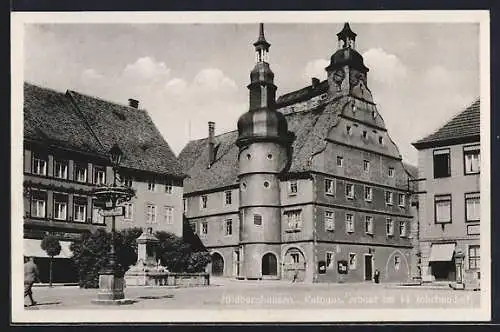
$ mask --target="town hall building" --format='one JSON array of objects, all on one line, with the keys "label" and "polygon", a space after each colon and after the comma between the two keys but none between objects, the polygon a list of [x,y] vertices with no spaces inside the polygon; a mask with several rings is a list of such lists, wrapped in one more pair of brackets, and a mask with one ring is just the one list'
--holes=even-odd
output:
[{"label": "town hall building", "polygon": [[347,22],[338,34],[338,49],[331,57],[330,64],[326,67],[327,79],[322,81],[313,77],[311,85],[276,98],[276,87],[268,56],[271,44],[265,39],[263,24],[260,24],[259,38],[255,43],[256,63],[250,73],[249,96],[249,110],[240,116],[236,130],[215,136],[215,123],[209,122],[207,138],[190,141],[177,158],[187,176],[184,182],[184,213],[190,224],[212,255],[211,270],[213,274],[242,279],[294,279],[307,282],[349,282],[372,281],[377,269],[382,282],[405,281],[413,277],[410,267],[415,260],[412,237],[414,209],[410,204],[409,182],[411,169],[403,161],[396,144],[392,141],[367,85],[368,68],[364,64],[363,57],[356,49],[356,35]]}]

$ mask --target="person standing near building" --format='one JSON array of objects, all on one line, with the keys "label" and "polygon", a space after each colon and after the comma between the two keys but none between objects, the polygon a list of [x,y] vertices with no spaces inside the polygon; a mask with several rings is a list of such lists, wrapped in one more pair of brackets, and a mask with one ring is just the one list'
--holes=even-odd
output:
[{"label": "person standing near building", "polygon": [[24,262],[24,297],[28,296],[31,302],[31,306],[38,304],[33,298],[32,291],[32,287],[35,281],[39,281],[39,275],[38,268],[34,262],[33,257],[25,257]]}]

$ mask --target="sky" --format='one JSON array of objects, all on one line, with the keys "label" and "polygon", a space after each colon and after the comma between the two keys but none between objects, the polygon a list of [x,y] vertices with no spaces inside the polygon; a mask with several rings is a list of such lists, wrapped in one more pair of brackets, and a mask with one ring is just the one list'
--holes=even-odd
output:
[{"label": "sky", "polygon": [[[131,24],[46,23],[25,25],[24,54],[24,81],[64,92],[68,89],[123,104],[131,97],[140,101],[140,108],[145,108],[172,149],[178,155],[189,140],[206,137],[208,133],[207,121],[214,121],[216,134],[236,129],[236,122],[240,115],[248,110],[248,92],[249,74],[254,65],[255,57],[253,43],[258,37],[258,24]],[[397,145],[405,161],[417,165],[417,152],[411,143],[433,132],[479,97],[479,23],[351,23],[351,29],[357,33],[356,48],[361,53],[368,68],[368,84],[391,137]],[[343,23],[300,24],[276,23],[264,25],[266,38],[270,44],[270,64],[275,76],[278,96],[309,85],[312,77],[326,78],[325,68],[337,47],[336,33],[342,29]]]}]

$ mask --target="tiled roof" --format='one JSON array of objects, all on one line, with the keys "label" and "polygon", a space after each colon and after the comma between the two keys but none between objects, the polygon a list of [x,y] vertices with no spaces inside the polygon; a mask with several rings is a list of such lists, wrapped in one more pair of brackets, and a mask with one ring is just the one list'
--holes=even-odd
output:
[{"label": "tiled roof", "polygon": [[182,169],[169,146],[162,136],[145,110],[137,109],[117,104],[68,90],[65,94],[25,83],[24,90],[25,94],[24,111],[25,115],[24,126],[25,137],[44,142],[50,142],[62,147],[68,146],[79,151],[91,152],[102,155],[111,149],[116,142],[124,152],[121,166],[127,168],[174,176],[183,176]]},{"label": "tiled roof", "polygon": [[[238,167],[238,148],[235,143],[238,135],[237,130],[215,136],[215,145],[217,149],[214,163],[208,168],[208,143],[206,138],[189,142],[179,155],[178,159],[184,170],[188,175],[184,182],[184,192],[188,193],[230,186],[237,183]],[[312,155],[323,147],[325,138],[330,128],[335,125],[342,100],[335,103],[321,107],[313,111],[294,112],[286,115],[289,130],[295,132],[296,138],[292,145],[293,151],[293,157],[289,172],[301,172],[310,170],[309,162]]]},{"label": "tiled roof", "polygon": [[443,126],[430,135],[412,144],[417,148],[418,148],[440,142],[479,136],[480,130],[480,101],[479,98],[463,111],[454,117]]},{"label": "tiled roof", "polygon": [[307,100],[313,97],[321,94],[328,91],[328,81],[324,80],[315,87],[311,85],[305,87],[301,89],[282,95],[278,98],[276,102],[279,107],[285,106]]}]

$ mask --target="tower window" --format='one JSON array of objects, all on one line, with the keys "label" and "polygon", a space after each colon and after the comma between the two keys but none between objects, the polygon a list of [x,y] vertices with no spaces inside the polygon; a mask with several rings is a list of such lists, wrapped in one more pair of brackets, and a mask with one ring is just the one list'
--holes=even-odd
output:
[{"label": "tower window", "polygon": [[339,167],[343,167],[343,157],[341,156],[337,156],[337,166]]},{"label": "tower window", "polygon": [[346,127],[346,131],[347,135],[351,135],[352,131],[352,129],[350,125],[347,125]]},{"label": "tower window", "polygon": [[290,180],[289,183],[288,190],[288,194],[291,195],[296,195],[298,190],[298,185],[297,180]]},{"label": "tower window", "polygon": [[270,184],[268,181],[264,181],[264,187],[267,188],[271,185]]},{"label": "tower window", "polygon": [[363,163],[363,168],[364,172],[369,172],[370,166],[370,162],[366,160],[364,160]]},{"label": "tower window", "polygon": [[363,138],[366,139],[367,137],[367,132],[365,129],[362,133]]},{"label": "tower window", "polygon": [[390,177],[394,177],[394,168],[390,167],[389,166],[388,172],[388,176]]},{"label": "tower window", "polygon": [[249,161],[251,157],[251,156],[252,155],[248,154],[246,156]]},{"label": "tower window", "polygon": [[269,153],[267,156],[268,159],[271,160],[273,156],[271,156],[273,155]]},{"label": "tower window", "polygon": [[202,197],[201,195],[201,202],[200,200],[201,206],[202,210],[203,209],[207,208],[207,203],[208,199],[207,195],[203,195]]},{"label": "tower window", "polygon": [[295,230],[302,228],[301,210],[293,210],[291,211],[287,211],[285,212],[285,216],[287,221],[288,229]]},{"label": "tower window", "polygon": [[380,135],[378,139],[379,143],[379,144],[383,144],[383,137],[381,136]]},{"label": "tower window", "polygon": [[254,214],[254,225],[261,226],[262,224],[262,216],[259,214]]}]

